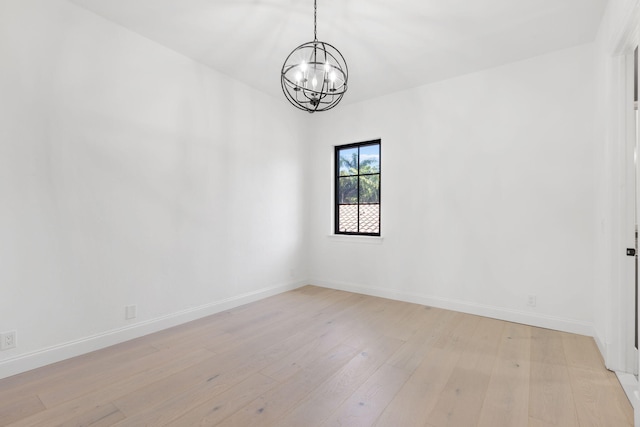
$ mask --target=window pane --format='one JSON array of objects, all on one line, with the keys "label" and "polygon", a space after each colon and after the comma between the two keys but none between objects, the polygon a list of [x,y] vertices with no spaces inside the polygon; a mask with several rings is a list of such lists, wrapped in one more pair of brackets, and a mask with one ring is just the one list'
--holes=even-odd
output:
[{"label": "window pane", "polygon": [[339,205],[339,219],[338,232],[358,232],[358,205]]},{"label": "window pane", "polygon": [[373,145],[369,145],[360,147],[359,162],[360,160],[360,174],[374,173],[378,173],[380,170],[380,145],[377,144]]},{"label": "window pane", "polygon": [[346,175],[358,175],[358,148],[351,148],[349,149],[345,149],[339,150],[339,175],[343,176]]},{"label": "window pane", "polygon": [[357,194],[358,176],[352,177],[339,177],[338,200],[338,204],[357,204]]},{"label": "window pane", "polygon": [[373,204],[369,205],[359,205],[360,224],[360,228],[358,231],[361,233],[379,233],[379,204]]},{"label": "window pane", "polygon": [[360,203],[379,203],[379,175],[370,175],[368,176],[363,176],[359,177],[360,189]]}]

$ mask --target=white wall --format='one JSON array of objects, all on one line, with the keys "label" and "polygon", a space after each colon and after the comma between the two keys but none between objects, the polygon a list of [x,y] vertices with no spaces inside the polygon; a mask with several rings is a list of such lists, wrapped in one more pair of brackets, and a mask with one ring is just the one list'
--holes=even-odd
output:
[{"label": "white wall", "polygon": [[[304,230],[302,125],[308,118],[288,105],[284,99],[271,98],[62,0],[0,0],[0,332],[17,330],[18,348],[0,353],[0,377],[138,335],[297,286],[307,277]],[[125,305],[137,304],[138,319],[125,321]]]},{"label": "white wall", "polygon": [[[319,118],[321,130],[308,159],[311,169],[309,240],[312,283],[402,299],[591,335],[593,322],[594,127],[594,46],[588,44],[365,102],[333,110]],[[382,241],[332,237],[332,146],[372,139],[382,138]],[[537,308],[526,306],[529,294],[537,296]]]}]

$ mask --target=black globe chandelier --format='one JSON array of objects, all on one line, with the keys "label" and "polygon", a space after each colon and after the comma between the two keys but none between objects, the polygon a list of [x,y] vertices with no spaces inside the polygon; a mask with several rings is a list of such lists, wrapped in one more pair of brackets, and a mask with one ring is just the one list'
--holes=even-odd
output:
[{"label": "black globe chandelier", "polygon": [[348,71],[346,61],[340,52],[333,46],[326,42],[318,41],[317,36],[317,0],[314,0],[314,40],[300,45],[289,54],[284,63],[281,73],[281,81],[282,89],[289,102],[297,108],[312,113],[318,111],[326,111],[336,106],[341,100],[347,89]]}]

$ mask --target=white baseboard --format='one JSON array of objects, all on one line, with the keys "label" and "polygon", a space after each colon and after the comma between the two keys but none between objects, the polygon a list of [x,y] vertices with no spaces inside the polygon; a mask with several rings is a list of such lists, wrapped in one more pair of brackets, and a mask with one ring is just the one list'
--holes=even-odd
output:
[{"label": "white baseboard", "polygon": [[593,324],[569,319],[498,307],[439,297],[414,294],[390,289],[374,288],[366,286],[314,279],[308,282],[313,285],[391,299],[408,302],[445,309],[518,323],[588,336],[595,336]]},{"label": "white baseboard", "polygon": [[618,371],[615,371],[616,375],[630,402],[634,408],[634,412],[638,412],[640,409],[640,397],[638,393],[639,387],[638,380],[635,375]]},{"label": "white baseboard", "polygon": [[201,318],[242,305],[298,288],[307,284],[306,280],[293,283],[262,289],[184,310],[122,328],[116,329],[36,351],[16,356],[0,362],[0,379],[8,377],[40,367],[97,350],[156,332]]}]

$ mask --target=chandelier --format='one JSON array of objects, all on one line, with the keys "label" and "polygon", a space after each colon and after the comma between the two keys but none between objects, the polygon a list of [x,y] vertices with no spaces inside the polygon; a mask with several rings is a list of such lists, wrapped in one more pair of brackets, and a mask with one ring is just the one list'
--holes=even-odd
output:
[{"label": "chandelier", "polygon": [[292,105],[302,110],[310,112],[323,111],[331,109],[339,103],[347,89],[348,71],[346,62],[340,52],[330,44],[317,40],[317,0],[314,0],[314,40],[300,45],[289,54],[284,63],[281,73],[281,83],[284,94]]}]

